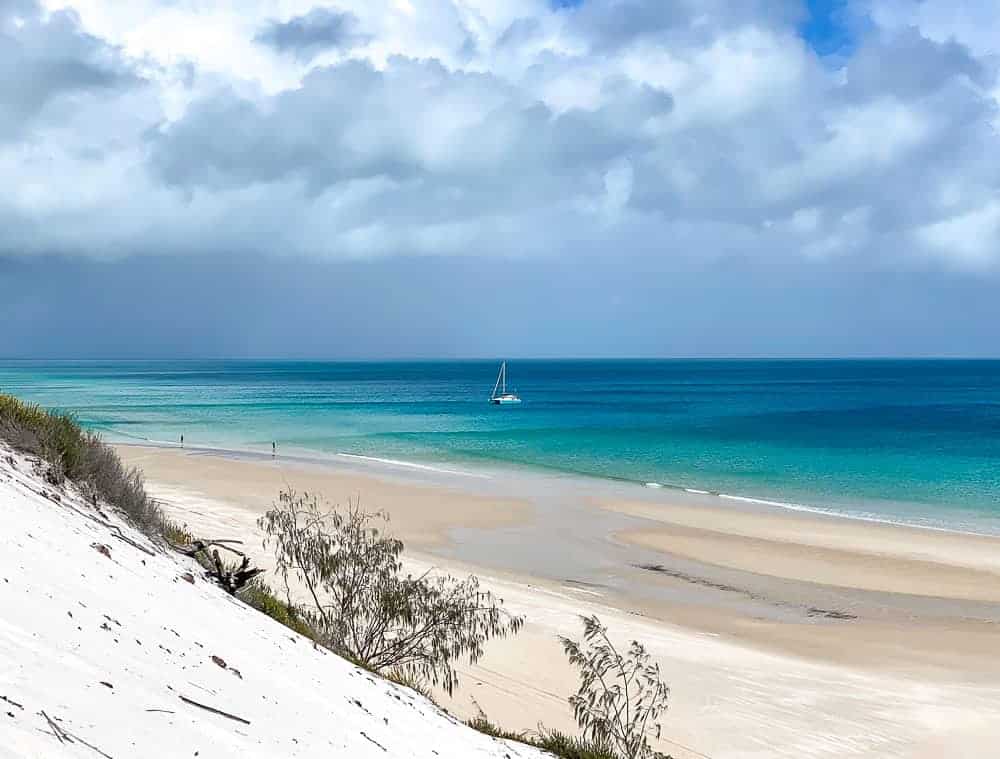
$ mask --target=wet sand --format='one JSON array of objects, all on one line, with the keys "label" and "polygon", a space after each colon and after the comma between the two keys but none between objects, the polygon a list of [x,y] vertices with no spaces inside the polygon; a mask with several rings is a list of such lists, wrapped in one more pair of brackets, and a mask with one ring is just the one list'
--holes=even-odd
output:
[{"label": "wet sand", "polygon": [[383,510],[390,514],[392,529],[414,547],[427,548],[446,544],[448,530],[459,524],[474,529],[498,528],[528,520],[532,506],[524,499],[503,498],[374,476],[350,467],[335,469],[308,462],[293,463],[284,458],[230,456],[207,450],[128,446],[116,448],[126,464],[141,468],[150,482],[190,489],[217,501],[237,502],[240,507],[259,516],[271,507],[283,489],[317,494],[332,506],[358,501],[367,511]]},{"label": "wet sand", "polygon": [[173,516],[201,534],[245,537],[250,551],[268,567],[254,523],[284,486],[323,494],[333,503],[360,496],[365,507],[391,512],[393,531],[407,543],[411,564],[477,573],[529,622],[517,639],[492,643],[480,665],[465,668],[461,691],[442,705],[466,717],[479,707],[508,728],[573,727],[566,699],[575,685],[555,635],[578,633],[578,614],[598,613],[619,640],[642,639],[660,662],[674,692],[662,748],[677,757],[893,757],[984,756],[1000,732],[1000,539],[729,505],[602,481],[504,472],[447,473],[350,460],[314,461],[206,451],[120,446],[123,459],[144,469],[150,490]]}]

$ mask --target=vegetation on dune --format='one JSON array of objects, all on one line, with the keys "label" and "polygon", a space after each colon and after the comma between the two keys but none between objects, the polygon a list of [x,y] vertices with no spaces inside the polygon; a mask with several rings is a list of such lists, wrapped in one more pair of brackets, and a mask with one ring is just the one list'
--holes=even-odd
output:
[{"label": "vegetation on dune", "polygon": [[145,492],[141,471],[125,466],[111,447],[104,443],[97,434],[84,430],[70,414],[46,410],[37,405],[26,403],[12,396],[0,394],[0,437],[17,450],[37,456],[45,465],[44,475],[52,485],[61,486],[67,479],[73,481],[94,504],[103,501],[119,511],[139,529],[150,537],[158,538],[168,534],[178,537],[183,530],[166,519],[158,504]]},{"label": "vegetation on dune", "polygon": [[489,720],[485,714],[481,712],[477,717],[466,722],[469,727],[498,739],[516,741],[544,750],[561,759],[621,759],[610,747],[582,738],[571,736],[556,730],[550,730],[540,726],[536,731],[516,732],[505,730]]},{"label": "vegetation on dune", "polygon": [[356,503],[341,509],[323,509],[317,497],[288,490],[281,492],[278,503],[259,520],[266,546],[274,547],[278,573],[290,595],[289,581],[294,578],[307,592],[310,602],[305,613],[321,644],[375,672],[441,686],[450,695],[458,682],[454,662],[461,657],[475,663],[482,655],[485,641],[518,633],[524,619],[506,612],[500,599],[481,589],[475,576],[460,580],[446,574],[405,575],[400,558],[404,544],[380,529],[387,521],[385,514],[364,512]]},{"label": "vegetation on dune", "polygon": [[[54,486],[61,486],[68,480],[74,482],[93,504],[105,503],[119,512],[145,534],[155,540],[165,540],[168,545],[182,549],[193,545],[196,541],[186,528],[166,518],[158,504],[146,493],[141,472],[124,466],[115,451],[96,434],[83,429],[72,415],[48,410],[6,394],[0,394],[0,438],[16,450],[38,457],[46,480]],[[249,605],[302,635],[313,638],[313,631],[293,606],[280,599],[258,578],[254,578],[235,594]],[[203,559],[195,555],[207,569],[212,569],[207,553]]]},{"label": "vegetation on dune", "polygon": [[279,598],[265,582],[255,579],[244,589],[237,593],[238,597],[253,608],[263,613],[292,630],[309,639],[315,639],[316,633],[296,607]]},{"label": "vegetation on dune", "polygon": [[[475,577],[461,581],[447,575],[404,575],[400,559],[404,543],[384,533],[385,514],[364,512],[355,502],[344,509],[323,509],[317,496],[282,491],[278,503],[259,520],[267,548],[272,546],[291,609],[291,580],[300,583],[312,602],[299,612],[320,643],[365,668],[430,697],[429,685],[439,685],[450,695],[457,683],[452,661],[463,655],[475,663],[488,639],[518,633],[524,618],[510,615],[492,595],[481,590]],[[465,724],[498,739],[520,741],[565,759],[667,759],[650,747],[650,739],[661,737],[660,718],[668,706],[669,689],[643,646],[634,640],[626,652],[620,654],[597,617],[582,617],[584,632],[583,642],[559,638],[571,663],[580,673],[580,687],[569,700],[583,735],[579,738],[540,726],[536,731],[518,733],[505,730],[490,721],[483,712]]]},{"label": "vegetation on dune", "polygon": [[569,700],[584,737],[600,745],[610,747],[615,754],[626,759],[658,759],[663,756],[651,748],[649,739],[661,737],[660,717],[668,707],[670,689],[661,679],[659,665],[652,662],[644,646],[634,640],[626,652],[620,653],[610,639],[606,628],[596,616],[581,617],[584,627],[583,642],[559,637],[571,665],[578,669],[580,676],[579,690]]},{"label": "vegetation on dune", "polygon": [[484,712],[466,723],[474,729],[499,739],[519,741],[547,751],[563,759],[670,759],[650,746],[650,739],[661,736],[660,718],[668,707],[669,687],[661,680],[659,666],[653,663],[642,645],[634,640],[625,653],[619,652],[610,639],[606,628],[596,616],[580,617],[585,628],[582,643],[560,636],[565,653],[580,675],[579,690],[568,699],[583,736],[577,737],[539,726],[538,731],[517,733],[505,730],[490,721]]}]

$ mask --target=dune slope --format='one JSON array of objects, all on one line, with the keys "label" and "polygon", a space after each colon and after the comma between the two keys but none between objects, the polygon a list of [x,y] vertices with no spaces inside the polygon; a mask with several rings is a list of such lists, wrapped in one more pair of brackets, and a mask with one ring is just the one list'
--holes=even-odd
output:
[{"label": "dune slope", "polygon": [[[544,756],[530,747],[495,740],[469,729],[420,696],[366,673],[232,598],[205,579],[196,563],[157,550],[143,537],[104,508],[100,514],[70,487],[55,489],[33,473],[31,462],[0,445],[0,633],[0,757],[331,757],[400,757],[523,758]],[[118,537],[104,522],[108,520],[139,547]]]}]

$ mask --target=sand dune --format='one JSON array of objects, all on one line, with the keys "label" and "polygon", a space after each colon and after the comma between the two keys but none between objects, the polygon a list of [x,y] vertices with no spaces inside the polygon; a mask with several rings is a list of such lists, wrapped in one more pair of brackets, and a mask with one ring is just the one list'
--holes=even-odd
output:
[{"label": "sand dune", "polygon": [[541,759],[541,752],[523,745],[498,741],[467,728],[417,694],[376,677],[323,650],[206,581],[194,561],[156,550],[145,537],[114,516],[113,523],[133,544],[116,539],[113,532],[93,518],[91,503],[71,487],[58,492],[31,472],[30,463],[0,444],[0,497],[5,529],[0,535],[0,729],[0,758],[111,757],[115,759],[185,757],[302,757],[502,759]]}]

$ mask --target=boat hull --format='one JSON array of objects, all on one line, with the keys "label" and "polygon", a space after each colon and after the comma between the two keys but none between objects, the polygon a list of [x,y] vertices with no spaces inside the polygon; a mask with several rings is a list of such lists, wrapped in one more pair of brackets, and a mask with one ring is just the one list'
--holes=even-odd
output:
[{"label": "boat hull", "polygon": [[515,405],[521,403],[521,399],[517,397],[499,397],[495,398],[491,398],[490,403],[494,405]]}]

